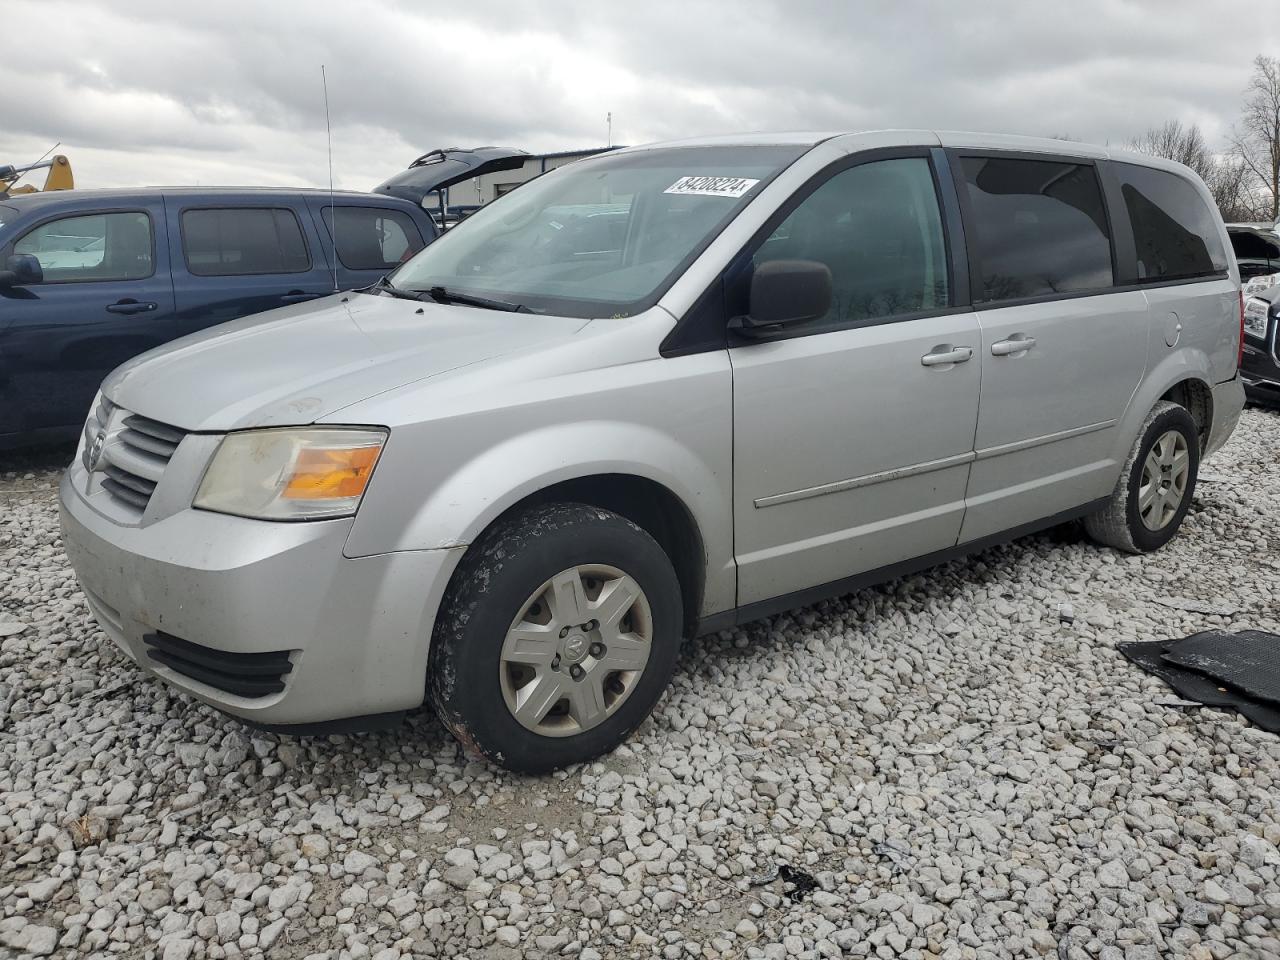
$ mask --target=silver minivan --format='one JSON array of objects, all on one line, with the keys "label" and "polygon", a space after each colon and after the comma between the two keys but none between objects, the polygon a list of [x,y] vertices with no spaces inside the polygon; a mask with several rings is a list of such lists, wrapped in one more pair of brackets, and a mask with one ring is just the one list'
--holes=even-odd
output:
[{"label": "silver minivan", "polygon": [[268,728],[316,733],[386,725],[427,700],[468,750],[514,770],[542,771],[596,756],[620,743],[653,709],[674,671],[681,640],[851,590],[1077,517],[1100,543],[1134,553],[1158,549],[1176,533],[1192,499],[1200,459],[1225,441],[1239,418],[1240,281],[1223,225],[1202,182],[1179,164],[1075,143],[973,134],[888,131],[845,135],[787,134],[710,138],[620,150],[552,171],[478,211],[373,287],[232,322],[150,352],[106,379],[60,490],[65,546],[103,632],[150,673],[223,711]]}]

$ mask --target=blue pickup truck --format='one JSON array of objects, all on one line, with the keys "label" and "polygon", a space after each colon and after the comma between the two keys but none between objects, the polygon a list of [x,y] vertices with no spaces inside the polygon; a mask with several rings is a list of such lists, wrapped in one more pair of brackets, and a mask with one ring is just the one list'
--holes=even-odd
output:
[{"label": "blue pickup truck", "polygon": [[101,381],[117,365],[150,348],[208,326],[269,309],[371,284],[436,237],[438,228],[419,202],[391,195],[292,189],[220,188],[159,188],[140,190],[81,190],[0,197],[0,449],[75,438]]}]

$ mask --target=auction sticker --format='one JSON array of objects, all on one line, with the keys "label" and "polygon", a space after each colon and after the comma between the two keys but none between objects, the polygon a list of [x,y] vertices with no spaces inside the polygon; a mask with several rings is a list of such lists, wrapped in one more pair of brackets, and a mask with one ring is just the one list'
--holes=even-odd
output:
[{"label": "auction sticker", "polygon": [[669,194],[717,196],[735,198],[740,198],[761,181],[755,179],[732,177],[702,176],[687,176],[681,178],[663,192]]}]

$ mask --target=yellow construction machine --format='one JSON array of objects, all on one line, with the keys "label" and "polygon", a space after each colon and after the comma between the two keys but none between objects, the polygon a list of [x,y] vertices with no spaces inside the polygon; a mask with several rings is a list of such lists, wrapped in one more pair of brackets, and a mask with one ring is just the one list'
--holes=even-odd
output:
[{"label": "yellow construction machine", "polygon": [[[13,195],[55,190],[68,190],[74,188],[74,178],[68,158],[64,155],[56,155],[48,159],[27,166],[0,165],[0,196]],[[31,184],[14,185],[27,174],[42,169],[48,170],[43,188],[38,188]]]}]

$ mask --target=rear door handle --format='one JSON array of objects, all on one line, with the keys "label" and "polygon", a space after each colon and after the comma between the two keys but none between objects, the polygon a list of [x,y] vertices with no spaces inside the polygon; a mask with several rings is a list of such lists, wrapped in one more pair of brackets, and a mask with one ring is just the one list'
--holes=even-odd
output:
[{"label": "rear door handle", "polygon": [[107,305],[105,309],[112,313],[129,315],[155,311],[158,307],[157,302],[141,302],[131,299],[125,299],[113,304]]},{"label": "rear door handle", "polygon": [[1010,356],[1020,354],[1030,350],[1036,343],[1035,338],[1021,335],[1015,335],[1008,339],[996,342],[991,345],[991,352],[993,356]]},{"label": "rear door handle", "polygon": [[318,298],[320,294],[308,293],[298,290],[296,290],[280,297],[281,302],[288,304],[303,302],[309,300]]},{"label": "rear door handle", "polygon": [[925,366],[935,366],[962,363],[972,359],[973,349],[967,346],[954,347],[944,346],[935,348],[934,352],[924,355],[921,359],[921,364]]}]

